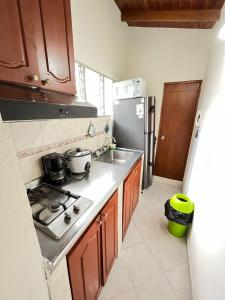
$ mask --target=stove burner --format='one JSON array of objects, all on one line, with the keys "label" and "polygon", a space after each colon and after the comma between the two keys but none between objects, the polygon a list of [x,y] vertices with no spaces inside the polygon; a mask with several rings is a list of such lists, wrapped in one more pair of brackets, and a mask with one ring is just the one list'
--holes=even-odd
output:
[{"label": "stove burner", "polygon": [[44,198],[51,200],[51,195],[52,191],[51,190],[49,191],[43,189],[45,188],[42,188],[35,190],[36,189],[32,190],[27,190],[27,193],[30,203],[33,204]]},{"label": "stove burner", "polygon": [[72,225],[76,223],[79,218],[86,212],[93,203],[91,200],[79,196],[70,192],[59,187],[54,187],[46,183],[43,183],[38,186],[32,189],[28,189],[27,193],[30,203],[32,211],[32,214],[35,226],[47,234],[55,239],[59,239]]},{"label": "stove burner", "polygon": [[57,201],[53,201],[50,205],[50,210],[54,212],[59,210],[60,206],[60,203]]}]

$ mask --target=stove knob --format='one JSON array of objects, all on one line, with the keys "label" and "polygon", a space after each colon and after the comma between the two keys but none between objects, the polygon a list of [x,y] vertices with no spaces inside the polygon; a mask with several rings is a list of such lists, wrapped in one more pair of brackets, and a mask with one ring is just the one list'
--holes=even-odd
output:
[{"label": "stove knob", "polygon": [[80,207],[76,205],[74,205],[73,208],[74,213],[77,214],[79,213],[80,209]]},{"label": "stove knob", "polygon": [[72,218],[70,214],[66,212],[64,217],[64,221],[67,223],[70,223],[71,219]]}]

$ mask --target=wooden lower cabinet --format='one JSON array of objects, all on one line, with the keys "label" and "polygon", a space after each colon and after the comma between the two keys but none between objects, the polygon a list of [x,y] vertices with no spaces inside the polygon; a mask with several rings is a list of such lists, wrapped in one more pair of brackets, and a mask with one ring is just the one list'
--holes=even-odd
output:
[{"label": "wooden lower cabinet", "polygon": [[118,245],[118,194],[117,190],[104,207],[99,215],[70,252],[67,257],[70,281],[73,300],[93,300],[97,299],[102,287],[105,283],[107,279],[114,261],[117,255]]},{"label": "wooden lower cabinet", "polygon": [[142,165],[141,164],[141,160],[136,166],[133,171],[133,201],[132,206],[133,212],[136,207],[139,199],[140,189],[141,169]]},{"label": "wooden lower cabinet", "polygon": [[132,196],[133,198],[132,191],[133,191],[132,186],[133,181],[132,178],[131,174],[130,174],[124,183],[123,208],[123,218],[122,223],[123,221],[122,229],[123,227],[122,237],[124,238],[130,222],[132,209]]},{"label": "wooden lower cabinet", "polygon": [[102,285],[101,255],[101,248],[100,217],[98,217],[86,232],[85,234],[76,246],[71,251],[67,258],[68,264],[72,295],[74,300],[92,300],[97,299],[101,289]]},{"label": "wooden lower cabinet", "polygon": [[118,192],[116,192],[109,201],[104,208],[101,213],[102,227],[102,247],[103,269],[103,283],[105,284],[112,267],[112,266],[117,255],[118,249]]},{"label": "wooden lower cabinet", "polygon": [[142,161],[140,160],[128,176],[124,183],[123,206],[123,230],[122,234],[123,238],[124,238],[128,228],[131,218],[136,207],[139,199],[140,188],[141,170]]}]

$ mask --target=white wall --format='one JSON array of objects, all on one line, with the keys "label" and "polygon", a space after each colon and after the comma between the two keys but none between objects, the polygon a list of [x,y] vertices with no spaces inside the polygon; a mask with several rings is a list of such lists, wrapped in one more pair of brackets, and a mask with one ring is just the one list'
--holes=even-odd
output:
[{"label": "white wall", "polygon": [[133,77],[143,77],[147,83],[147,94],[157,96],[157,107],[156,124],[158,128],[164,82],[169,82],[187,80],[194,80],[203,79],[205,74],[212,38],[212,30],[192,30],[153,28],[139,28],[127,27],[126,23],[121,23],[121,15],[119,10],[114,1],[98,0],[71,0],[75,54],[76,60],[116,80],[121,80]]},{"label": "white wall", "polygon": [[189,239],[189,252],[191,268],[194,296],[195,300],[225,300],[225,286],[224,282],[225,274],[225,40],[218,39],[218,33],[225,22],[225,8],[222,14],[220,23],[215,33],[213,49],[210,59],[199,107],[202,117],[199,138],[193,140],[189,157],[184,183],[184,192],[188,194],[195,203],[195,216],[194,221]]},{"label": "white wall", "polygon": [[114,1],[110,0],[71,0],[74,39],[75,55],[76,60],[116,80],[121,80],[126,68],[127,38],[127,25],[120,22],[120,12]]},{"label": "white wall", "polygon": [[1,243],[0,250],[0,299],[5,300],[48,300],[49,296],[42,263],[42,258],[37,238],[34,227],[29,203],[16,156],[13,140],[7,126],[3,125],[0,118],[0,171],[1,169],[0,178],[1,185],[0,192],[1,205],[0,214],[0,219],[1,223],[0,230],[0,239]]},{"label": "white wall", "polygon": [[146,80],[147,86],[147,95],[156,95],[157,101],[156,126],[158,129],[164,82],[168,82],[203,79],[205,74],[209,53],[211,46],[212,30],[196,30],[152,28],[135,28],[129,27],[128,50],[128,69],[125,78],[138,77],[142,77]]}]

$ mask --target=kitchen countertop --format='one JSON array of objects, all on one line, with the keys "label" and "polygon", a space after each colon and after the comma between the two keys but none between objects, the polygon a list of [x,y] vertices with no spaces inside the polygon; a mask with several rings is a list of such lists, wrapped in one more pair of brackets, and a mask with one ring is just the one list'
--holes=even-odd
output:
[{"label": "kitchen countertop", "polygon": [[133,154],[125,163],[121,164],[100,162],[95,159],[93,159],[90,173],[88,177],[80,181],[72,181],[62,187],[67,190],[68,190],[72,193],[91,199],[94,203],[90,208],[59,240],[55,240],[43,232],[36,228],[38,238],[42,254],[48,267],[51,272],[57,264],[69,251],[102,209],[110,197],[127,176],[129,174],[130,170],[141,157],[143,153],[143,151],[131,150]]}]

